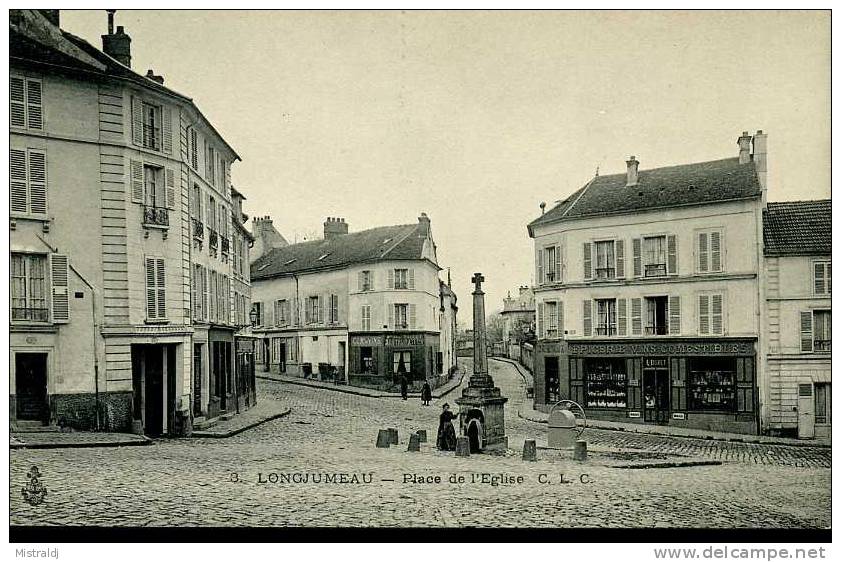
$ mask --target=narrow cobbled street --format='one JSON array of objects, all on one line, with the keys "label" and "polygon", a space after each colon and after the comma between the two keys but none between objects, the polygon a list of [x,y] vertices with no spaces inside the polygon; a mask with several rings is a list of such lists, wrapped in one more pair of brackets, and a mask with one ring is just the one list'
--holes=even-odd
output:
[{"label": "narrow cobbled street", "polygon": [[[291,414],[227,439],[165,439],[145,447],[44,450],[11,450],[11,523],[16,525],[199,526],[331,526],[662,527],[829,527],[831,449],[712,441],[591,429],[585,433],[593,454],[590,462],[572,462],[571,455],[541,450],[538,462],[524,462],[519,455],[525,437],[545,443],[547,426],[517,417],[525,396],[522,380],[514,366],[491,360],[491,374],[510,400],[505,409],[510,452],[503,456],[477,455],[461,459],[433,448],[440,404],[454,401],[460,389],[424,408],[418,399],[375,398],[260,380],[260,400],[280,400],[293,409]],[[722,460],[719,465],[627,470],[605,461],[647,456]],[[31,465],[38,465],[49,493],[44,505],[29,506],[19,493]],[[400,444],[384,450],[374,447],[378,428],[398,427]],[[431,439],[416,453],[406,451],[409,433],[425,428]]]}]

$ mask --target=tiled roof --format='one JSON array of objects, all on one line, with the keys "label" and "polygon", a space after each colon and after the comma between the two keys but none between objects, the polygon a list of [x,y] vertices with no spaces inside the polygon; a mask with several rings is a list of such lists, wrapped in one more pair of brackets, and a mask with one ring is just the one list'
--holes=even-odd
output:
[{"label": "tiled roof", "polygon": [[423,256],[423,246],[425,238],[420,234],[419,223],[405,225],[385,226],[337,236],[330,239],[304,242],[274,249],[257,260],[251,267],[251,280],[257,280],[315,270],[342,267],[357,263],[381,260],[420,260]]},{"label": "tiled roof", "polygon": [[753,162],[740,165],[738,157],[719,160],[638,171],[638,185],[626,187],[626,173],[594,177],[591,181],[540,217],[530,223],[529,232],[535,226],[562,220],[594,215],[612,214],[678,206],[709,203],[760,196],[761,189]]},{"label": "tiled roof", "polygon": [[763,216],[765,255],[800,255],[831,254],[831,199],[822,200],[781,202],[769,202]]}]

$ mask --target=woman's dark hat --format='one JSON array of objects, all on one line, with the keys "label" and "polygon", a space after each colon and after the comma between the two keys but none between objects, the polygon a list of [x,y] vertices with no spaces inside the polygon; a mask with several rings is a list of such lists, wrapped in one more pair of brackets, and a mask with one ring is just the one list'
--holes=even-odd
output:
[{"label": "woman's dark hat", "polygon": [[442,408],[448,408],[451,406],[447,403],[444,403],[442,406]]}]

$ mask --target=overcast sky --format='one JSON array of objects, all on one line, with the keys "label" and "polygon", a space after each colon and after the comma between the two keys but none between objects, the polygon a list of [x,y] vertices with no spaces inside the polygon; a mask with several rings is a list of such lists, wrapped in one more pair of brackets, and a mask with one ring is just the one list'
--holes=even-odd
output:
[{"label": "overcast sky", "polygon": [[[451,269],[464,323],[470,323],[470,276],[475,270],[485,273],[488,311],[500,308],[506,292],[533,281],[533,247],[525,225],[538,216],[541,200],[552,206],[591,178],[598,165],[602,174],[623,172],[628,155],[637,155],[641,169],[737,156],[736,140],[742,130],[764,129],[769,135],[769,200],[827,198],[830,193],[829,12],[411,12],[117,11],[116,20],[132,38],[132,66],[140,74],[151,68],[166,79],[166,85],[190,97],[244,159],[232,168],[233,182],[248,198],[246,210],[250,215],[271,215],[277,228],[291,241],[320,232],[326,216],[345,217],[352,231],[376,226],[415,222],[422,210],[430,216],[441,267]],[[107,15],[101,11],[62,11],[62,27],[100,47]]]}]

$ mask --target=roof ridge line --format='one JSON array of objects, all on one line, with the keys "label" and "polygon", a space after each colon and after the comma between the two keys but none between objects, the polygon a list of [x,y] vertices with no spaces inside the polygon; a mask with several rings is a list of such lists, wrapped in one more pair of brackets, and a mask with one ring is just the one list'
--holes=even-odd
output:
[{"label": "roof ridge line", "polygon": [[[388,249],[375,259],[381,259],[385,257],[392,251],[400,244],[407,239],[410,235],[414,233],[415,228],[411,228],[403,237],[401,237]],[[417,225],[410,225],[413,226]],[[411,226],[407,225],[405,226]]]},{"label": "roof ridge line", "polygon": [[578,203],[592,183],[593,183],[598,176],[599,175],[595,175],[584,187],[579,195],[574,202],[565,209],[561,216],[562,217],[566,216],[569,211]]}]

